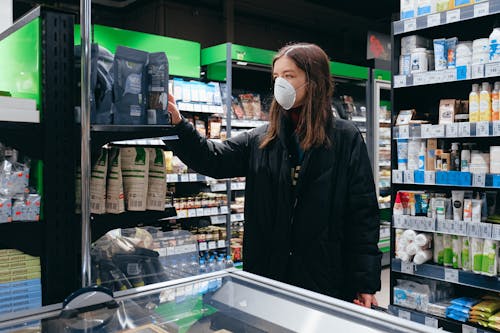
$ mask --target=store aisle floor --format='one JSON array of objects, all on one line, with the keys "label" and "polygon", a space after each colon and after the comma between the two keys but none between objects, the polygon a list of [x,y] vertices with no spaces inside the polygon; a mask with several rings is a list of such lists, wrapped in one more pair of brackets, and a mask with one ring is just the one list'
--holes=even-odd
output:
[{"label": "store aisle floor", "polygon": [[376,297],[377,300],[380,307],[387,308],[390,302],[390,269],[387,267],[382,270],[381,277],[381,291],[377,292]]}]

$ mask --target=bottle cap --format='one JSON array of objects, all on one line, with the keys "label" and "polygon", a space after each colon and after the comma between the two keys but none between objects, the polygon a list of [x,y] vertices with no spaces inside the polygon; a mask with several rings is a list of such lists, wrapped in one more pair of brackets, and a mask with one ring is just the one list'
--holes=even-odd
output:
[{"label": "bottle cap", "polygon": [[459,143],[455,143],[457,142],[453,143],[452,144],[452,150],[459,150]]},{"label": "bottle cap", "polygon": [[476,91],[475,92],[479,91],[479,84],[472,84],[472,91]]},{"label": "bottle cap", "polygon": [[483,82],[482,85],[482,90],[484,91],[488,91],[490,90],[490,86],[489,82]]},{"label": "bottle cap", "polygon": [[500,90],[500,81],[499,83],[498,81],[494,83],[494,89],[496,90]]}]

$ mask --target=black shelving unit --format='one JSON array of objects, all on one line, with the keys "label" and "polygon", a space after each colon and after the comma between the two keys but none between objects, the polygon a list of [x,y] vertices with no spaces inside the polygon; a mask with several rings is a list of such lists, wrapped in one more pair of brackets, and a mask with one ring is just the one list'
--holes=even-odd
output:
[{"label": "black shelving unit", "polygon": [[[393,120],[400,110],[416,109],[418,116],[426,115],[431,124],[438,124],[439,100],[449,98],[467,100],[473,83],[498,81],[498,75],[488,75],[483,70],[483,75],[473,75],[473,67],[449,69],[443,71],[422,73],[407,76],[399,75],[399,60],[402,37],[416,34],[430,39],[458,37],[459,41],[488,37],[500,12],[500,0],[492,0],[469,6],[408,20],[394,22],[392,29],[392,91],[391,95]],[[499,277],[490,277],[447,267],[440,266],[431,262],[421,265],[410,263],[402,263],[400,259],[395,258],[395,228],[410,229],[415,223],[404,224],[393,219],[391,226],[391,284],[390,313],[434,327],[441,327],[450,332],[493,332],[493,329],[486,329],[471,323],[463,323],[447,318],[442,318],[394,305],[394,296],[393,289],[396,284],[396,279],[414,276],[425,279],[445,281],[453,284],[458,296],[471,296],[500,291]],[[412,180],[413,173],[406,178],[401,174],[395,174],[398,164],[396,138],[423,139],[436,138],[445,142],[448,147],[453,142],[477,142],[481,145],[500,145],[500,138],[492,133],[484,136],[464,135],[454,132],[454,128],[447,128],[438,135],[423,135],[410,126],[409,131],[393,128],[392,133],[391,161],[393,173],[391,182],[392,194],[392,206],[398,190],[423,190],[449,192],[456,189],[483,190],[491,190],[500,191],[499,187],[468,185],[453,186],[429,180],[419,183]],[[464,235],[464,233],[451,231],[444,232],[441,225],[431,220],[428,226],[419,224],[422,229],[415,230],[430,232],[440,232],[458,235]],[[492,235],[486,238],[497,239]],[[465,232],[468,236],[469,229]]]}]

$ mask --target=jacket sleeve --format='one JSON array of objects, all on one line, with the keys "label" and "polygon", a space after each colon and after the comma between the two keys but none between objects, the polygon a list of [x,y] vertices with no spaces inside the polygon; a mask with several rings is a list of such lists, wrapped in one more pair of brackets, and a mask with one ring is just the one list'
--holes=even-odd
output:
[{"label": "jacket sleeve", "polygon": [[382,254],[378,247],[380,228],[379,210],[372,170],[366,146],[360,132],[356,131],[351,147],[352,147],[350,158],[347,166],[348,170],[347,207],[344,229],[345,243],[344,247],[348,277],[354,293],[368,293],[372,294],[380,290],[381,258]]},{"label": "jacket sleeve", "polygon": [[187,165],[198,173],[215,178],[224,178],[245,176],[247,170],[249,154],[249,144],[251,137],[250,132],[244,132],[223,142],[217,142],[202,137],[190,123],[183,119],[181,123],[176,126],[176,133],[179,137],[179,140],[165,142],[168,148],[172,149],[177,156]]}]

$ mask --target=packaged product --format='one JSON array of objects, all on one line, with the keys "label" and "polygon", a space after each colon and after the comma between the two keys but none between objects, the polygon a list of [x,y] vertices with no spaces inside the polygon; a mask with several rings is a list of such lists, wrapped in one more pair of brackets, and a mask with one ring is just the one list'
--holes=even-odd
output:
[{"label": "packaged product", "polygon": [[444,265],[444,249],[443,238],[443,234],[438,233],[434,233],[434,262],[440,265]]},{"label": "packaged product", "polygon": [[394,287],[394,304],[412,309],[416,309],[422,311],[426,311],[428,305],[431,297],[431,292],[429,286],[425,284],[421,284],[416,282],[404,280],[397,280],[397,286]]},{"label": "packaged product", "polygon": [[462,253],[462,237],[456,235],[452,235],[452,252],[453,250],[452,257],[452,266],[457,269],[462,268],[462,261],[461,257]]},{"label": "packaged product", "polygon": [[12,201],[10,197],[9,198],[3,197],[0,196],[0,223],[4,223],[11,222],[12,220]]},{"label": "packaged product", "polygon": [[433,254],[431,250],[418,250],[415,255],[413,259],[413,262],[418,265],[424,264],[426,262],[432,259],[433,258]]},{"label": "packaged product", "polygon": [[463,207],[464,195],[464,191],[452,191],[453,211],[453,220],[456,221],[462,221],[463,219]]},{"label": "packaged product", "polygon": [[436,11],[438,12],[445,11],[449,9],[449,0],[436,0]]},{"label": "packaged product", "polygon": [[462,250],[461,255],[462,265],[462,269],[465,271],[470,271],[471,269],[471,262],[470,253],[471,255],[470,246],[470,241],[469,237],[464,236],[463,238],[462,236]]},{"label": "packaged product", "polygon": [[483,200],[477,199],[473,199],[472,202],[472,222],[481,222],[482,201]]},{"label": "packaged product", "polygon": [[102,214],[106,213],[106,181],[108,165],[108,149],[101,149],[100,154],[97,160],[93,166],[91,171],[90,190],[90,205],[91,213],[96,214]]},{"label": "packaged product", "polygon": [[480,318],[488,320],[489,317],[493,314],[479,310],[475,310],[475,305],[469,313],[471,319],[472,318]]},{"label": "packaged product", "polygon": [[472,262],[472,270],[474,273],[481,274],[482,272],[482,263],[483,255],[484,243],[484,239],[476,238],[471,238],[471,256],[473,261]]},{"label": "packaged product", "polygon": [[447,42],[447,50],[448,54],[447,61],[447,67],[450,68],[455,68],[456,66],[456,47],[458,42],[458,38],[457,37],[453,37],[446,40]]},{"label": "packaged product", "polygon": [[208,122],[208,136],[209,138],[218,139],[220,138],[220,132],[222,127],[222,123],[221,118],[210,118]]},{"label": "packaged product", "polygon": [[447,44],[446,39],[442,38],[440,39],[434,39],[433,42],[434,48],[435,66],[435,70],[443,70],[447,68]]},{"label": "packaged product", "polygon": [[477,318],[471,317],[469,318],[469,322],[477,324],[484,327],[488,327],[489,322],[488,321],[481,318]]},{"label": "packaged product", "polygon": [[468,308],[470,309],[471,308],[475,305],[481,302],[479,301],[481,300],[469,297],[461,297],[459,298],[453,299],[451,302],[452,305],[455,305]]},{"label": "packaged product", "polygon": [[114,124],[129,125],[142,125],[147,123],[146,110],[146,89],[147,83],[146,76],[146,66],[148,59],[148,53],[141,51],[121,46],[118,46],[115,55],[113,68],[114,78],[114,97],[115,101],[114,108]]},{"label": "packaged product", "polygon": [[398,139],[397,142],[398,170],[407,170],[408,164],[408,139]]},{"label": "packaged product", "polygon": [[146,210],[148,186],[149,152],[147,149],[140,147],[129,147],[125,148],[121,148],[121,156],[122,172],[124,187],[125,202],[127,210],[132,211],[142,211]]},{"label": "packaged product", "polygon": [[443,262],[444,266],[451,267],[453,266],[453,249],[452,236],[448,234],[444,234],[443,237]]},{"label": "packaged product", "polygon": [[454,123],[454,119],[455,115],[456,114],[459,107],[459,101],[454,99],[443,99],[440,101],[439,112],[439,124],[449,124]]},{"label": "packaged product", "polygon": [[25,220],[28,221],[39,221],[40,213],[41,200],[41,196],[38,194],[34,193],[32,194],[28,194],[28,195],[25,199],[26,209]]},{"label": "packaged product", "polygon": [[[493,314],[500,310],[500,301],[494,300],[487,300],[479,303],[472,307],[474,311],[470,313],[472,314],[475,310],[477,313],[477,311],[483,313]],[[476,314],[480,316],[482,315],[480,314]]]},{"label": "packaged product", "polygon": [[106,202],[106,213],[119,214],[125,211],[124,194],[123,185],[123,181],[121,163],[120,148],[112,148],[109,155],[109,169],[107,179]]},{"label": "packaged product", "polygon": [[204,121],[200,119],[196,119],[195,122],[195,127],[198,132],[201,136],[206,136],[206,130],[205,121]]},{"label": "packaged product", "polygon": [[149,173],[148,180],[147,201],[147,205],[146,209],[150,210],[163,211],[165,210],[165,202],[167,185],[165,180],[166,178],[166,174],[165,161],[163,151],[159,148],[151,148],[149,151]]},{"label": "packaged product", "polygon": [[489,276],[497,276],[497,270],[498,266],[497,262],[498,252],[498,242],[490,239],[485,239],[484,242],[483,252],[482,265],[482,274]]},{"label": "packaged product", "polygon": [[416,6],[416,0],[400,0],[400,9],[401,17],[400,15],[401,20],[412,18],[416,16],[415,10]]},{"label": "packaged product", "polygon": [[170,114],[168,111],[168,93],[169,69],[167,57],[164,52],[149,53],[149,62],[147,67],[148,77],[148,124],[166,125],[170,123]]}]

